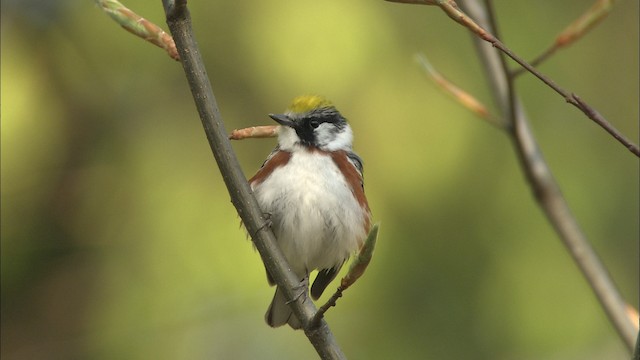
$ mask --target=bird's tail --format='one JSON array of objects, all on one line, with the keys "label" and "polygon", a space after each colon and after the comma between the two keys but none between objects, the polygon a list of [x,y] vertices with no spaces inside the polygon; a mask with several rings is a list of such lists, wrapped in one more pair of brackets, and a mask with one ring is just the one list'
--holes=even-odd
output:
[{"label": "bird's tail", "polygon": [[265,315],[265,320],[268,325],[272,327],[278,327],[288,323],[293,329],[301,329],[301,324],[297,317],[293,314],[292,310],[280,288],[276,286],[276,291],[272,301]]}]

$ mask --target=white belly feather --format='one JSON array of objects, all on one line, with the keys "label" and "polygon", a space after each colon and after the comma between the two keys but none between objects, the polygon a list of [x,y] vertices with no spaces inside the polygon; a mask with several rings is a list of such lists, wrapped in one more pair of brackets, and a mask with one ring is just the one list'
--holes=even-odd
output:
[{"label": "white belly feather", "polygon": [[330,268],[340,264],[358,249],[359,243],[366,236],[362,225],[366,215],[353,195],[349,186],[330,157],[319,152],[295,151],[286,166],[276,168],[271,175],[253,189],[262,210],[270,215],[273,229],[282,251],[297,275],[302,278],[306,273],[316,269]]}]

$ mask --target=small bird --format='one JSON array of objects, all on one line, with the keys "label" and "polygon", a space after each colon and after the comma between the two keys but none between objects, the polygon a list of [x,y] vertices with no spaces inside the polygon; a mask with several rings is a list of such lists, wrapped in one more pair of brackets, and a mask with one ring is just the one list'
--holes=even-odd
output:
[{"label": "small bird", "polygon": [[[278,132],[278,144],[249,182],[262,211],[267,215],[279,245],[294,272],[300,280],[306,297],[310,271],[319,270],[310,292],[312,299],[317,300],[331,281],[335,278],[346,260],[361,247],[371,227],[371,213],[364,193],[362,160],[352,149],[353,134],[350,126],[334,105],[323,97],[314,95],[296,97],[284,114],[268,114],[271,118],[281,125]],[[266,323],[272,327],[278,327],[287,323],[294,329],[301,328],[301,322],[293,313],[281,290],[277,287],[274,297],[265,315]],[[269,284],[274,285],[272,276],[267,272]]]}]

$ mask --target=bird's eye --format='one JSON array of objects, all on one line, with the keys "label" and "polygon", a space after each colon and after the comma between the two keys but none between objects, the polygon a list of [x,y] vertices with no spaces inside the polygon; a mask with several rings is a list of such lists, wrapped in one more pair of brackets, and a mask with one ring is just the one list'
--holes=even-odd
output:
[{"label": "bird's eye", "polygon": [[313,119],[309,121],[310,126],[315,129],[316,128],[320,125],[320,121],[316,119]]}]

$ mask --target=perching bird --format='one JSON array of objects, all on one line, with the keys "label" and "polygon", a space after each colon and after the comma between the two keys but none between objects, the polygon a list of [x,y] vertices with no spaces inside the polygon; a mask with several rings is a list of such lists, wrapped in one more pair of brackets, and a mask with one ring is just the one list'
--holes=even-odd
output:
[{"label": "perching bird", "polygon": [[[301,96],[294,99],[292,105],[282,114],[268,115],[281,125],[278,134],[278,144],[255,175],[248,181],[262,210],[268,217],[279,245],[294,272],[304,285],[305,294],[308,286],[309,272],[319,270],[310,292],[313,299],[318,299],[330,282],[334,279],[346,260],[361,247],[371,227],[370,221],[371,215],[363,185],[363,166],[361,158],[352,150],[352,130],[346,120],[328,100],[319,96]],[[265,317],[266,322],[274,328],[288,323],[294,329],[301,328],[301,323],[293,313],[281,290],[277,287],[274,297]],[[272,277],[267,273],[270,286],[274,284]]]}]

